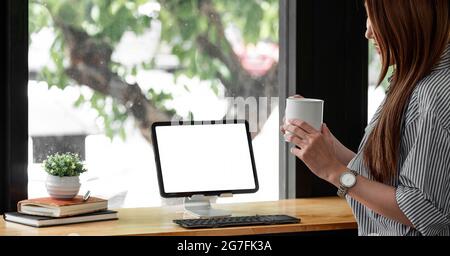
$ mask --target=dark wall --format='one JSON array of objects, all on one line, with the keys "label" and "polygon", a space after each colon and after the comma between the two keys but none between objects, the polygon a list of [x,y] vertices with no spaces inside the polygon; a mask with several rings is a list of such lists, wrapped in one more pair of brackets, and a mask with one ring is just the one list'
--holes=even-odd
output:
[{"label": "dark wall", "polygon": [[[0,105],[1,103],[0,112],[0,148],[0,213],[4,212],[5,204],[5,196],[3,191],[6,184],[4,175],[2,171],[7,168],[6,161],[6,146],[5,148],[6,140],[6,121],[8,118],[6,109],[8,105],[6,96],[7,94],[7,86],[0,86]],[[1,14],[2,19],[1,24],[2,33],[5,33],[7,31],[8,23],[7,12],[4,7]],[[1,68],[1,74],[2,84],[6,85],[7,79],[7,68]],[[1,58],[2,62],[2,67],[6,67],[7,63],[7,53],[6,49],[3,49]]]},{"label": "dark wall", "polygon": [[8,0],[4,5],[3,11],[2,33],[4,36],[2,75],[2,79],[0,99],[1,104],[0,115],[0,145],[1,149],[0,160],[0,213],[15,210],[17,201],[27,198],[27,148],[28,126],[27,121],[28,111],[27,94],[28,72],[27,64],[28,52],[28,1],[24,0]]},{"label": "dark wall", "polygon": [[[358,147],[367,123],[368,53],[368,43],[364,36],[366,24],[366,17],[363,0],[302,0],[297,2],[297,93],[309,98],[320,98],[325,100],[324,121],[338,139],[355,152]],[[296,169],[296,197],[307,197],[331,195],[335,195],[336,191],[335,187],[315,177],[301,161],[297,160]]]}]

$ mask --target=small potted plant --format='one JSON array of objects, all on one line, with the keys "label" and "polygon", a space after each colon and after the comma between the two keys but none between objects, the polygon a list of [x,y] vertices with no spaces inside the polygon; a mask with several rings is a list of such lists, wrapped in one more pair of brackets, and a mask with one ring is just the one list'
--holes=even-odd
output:
[{"label": "small potted plant", "polygon": [[73,153],[65,153],[63,154],[57,153],[47,157],[43,164],[44,169],[48,174],[46,182],[46,187],[48,192],[51,197],[59,199],[71,199],[75,197],[78,193],[81,185],[80,183],[79,176],[82,173],[87,171],[79,156]]}]

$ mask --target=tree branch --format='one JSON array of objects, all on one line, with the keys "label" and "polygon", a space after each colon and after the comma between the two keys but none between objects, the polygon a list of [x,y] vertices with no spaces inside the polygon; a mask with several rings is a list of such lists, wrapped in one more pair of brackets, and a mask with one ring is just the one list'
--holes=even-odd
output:
[{"label": "tree branch", "polygon": [[[260,106],[259,101],[259,97],[268,97],[267,103],[271,104],[270,97],[278,96],[278,64],[274,64],[268,72],[263,77],[253,77],[242,67],[240,59],[236,54],[231,44],[225,36],[225,29],[220,15],[216,10],[211,0],[200,0],[199,8],[201,13],[208,18],[210,25],[215,27],[217,35],[217,44],[212,43],[209,39],[207,35],[201,35],[197,36],[197,44],[201,51],[213,58],[220,60],[229,70],[232,74],[232,82],[224,78],[222,74],[218,73],[217,76],[225,87],[227,96],[232,97],[241,97],[246,98],[254,96],[257,100],[258,109],[249,109],[247,120],[249,116],[258,116]],[[245,112],[245,108],[229,106],[227,115]],[[257,126],[257,130],[251,133],[253,139],[257,135],[262,128],[266,120],[259,120]]]},{"label": "tree branch", "polygon": [[197,44],[202,52],[203,52],[214,58],[216,58],[220,60],[223,64],[225,64],[230,71],[236,71],[240,69],[240,63],[239,65],[236,63],[232,61],[226,56],[225,55],[223,49],[220,49],[218,46],[214,44],[208,39],[206,35],[198,35],[196,41]]},{"label": "tree branch", "polygon": [[124,81],[116,74],[109,70],[109,66],[112,51],[108,45],[90,38],[85,32],[66,25],[62,29],[70,54],[70,67],[66,69],[66,74],[80,85],[84,85],[104,95],[109,96],[119,101],[133,115],[142,134],[147,141],[151,142],[151,124],[157,121],[167,121],[171,119],[171,114],[163,110],[158,109],[153,103],[146,98],[141,89],[137,84],[129,84]]},{"label": "tree branch", "polygon": [[171,114],[157,108],[146,98],[141,89],[137,84],[130,85],[125,82],[117,75],[109,70],[109,66],[111,59],[112,50],[110,46],[105,43],[99,42],[92,38],[85,32],[77,29],[67,24],[61,19],[53,15],[48,6],[39,1],[31,0],[31,3],[40,5],[47,10],[54,23],[54,26],[60,28],[64,36],[66,44],[70,53],[70,67],[65,70],[66,75],[76,81],[80,85],[84,85],[106,96],[110,96],[118,100],[134,117],[143,137],[151,144],[151,124],[157,121],[165,121],[170,120]]},{"label": "tree branch", "polygon": [[265,90],[265,95],[276,96],[278,96],[278,80],[279,82],[278,76],[279,64],[275,63],[266,74],[262,79],[262,85],[264,86]]},{"label": "tree branch", "polygon": [[[217,72],[216,75],[217,77],[221,82],[224,86],[225,88],[233,88],[233,86],[231,82],[227,79],[219,72]],[[229,90],[231,89],[227,89]]]},{"label": "tree branch", "polygon": [[[215,27],[215,31],[217,32],[218,42],[222,42],[219,44],[215,44],[210,41],[207,36],[203,35],[199,35],[197,38],[197,43],[200,49],[211,56],[217,58],[222,61],[229,70],[232,73],[241,80],[249,82],[253,80],[250,74],[242,67],[241,62],[239,58],[234,51],[232,45],[228,40],[225,35],[225,28],[222,22],[221,16],[216,10],[211,0],[200,0],[200,4],[199,8],[201,13],[208,19],[211,25]],[[231,90],[234,88],[226,88]],[[226,52],[226,55],[223,53]]]}]

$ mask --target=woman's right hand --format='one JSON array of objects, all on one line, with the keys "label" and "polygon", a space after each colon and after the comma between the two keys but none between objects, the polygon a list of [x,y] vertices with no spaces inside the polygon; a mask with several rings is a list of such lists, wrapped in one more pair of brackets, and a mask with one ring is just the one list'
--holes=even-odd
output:
[{"label": "woman's right hand", "polygon": [[[332,139],[327,140],[327,141],[330,146],[334,151],[338,159],[345,165],[347,165],[351,159],[355,156],[355,153],[343,145],[329,130],[327,126],[326,126],[322,129],[327,129],[332,136],[331,137]],[[283,135],[287,134],[286,133],[285,129],[283,127],[286,122],[285,117],[283,117],[283,123],[280,127],[280,130]],[[304,98],[303,96],[299,95],[295,95],[290,97],[294,98]]]},{"label": "woman's right hand", "polygon": [[[286,133],[285,129],[283,127],[286,122],[285,117],[283,117],[283,123],[280,127],[280,130],[284,136],[285,132]],[[297,95],[290,96],[289,98],[305,98],[302,96],[297,94]]]}]

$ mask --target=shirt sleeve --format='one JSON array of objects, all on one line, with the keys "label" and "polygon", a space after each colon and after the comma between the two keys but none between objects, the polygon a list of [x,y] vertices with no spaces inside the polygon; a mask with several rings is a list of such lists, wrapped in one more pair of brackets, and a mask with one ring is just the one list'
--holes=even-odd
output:
[{"label": "shirt sleeve", "polygon": [[450,224],[449,205],[450,194],[449,179],[450,157],[450,138],[449,131],[441,126],[437,117],[432,113],[428,112],[421,114],[415,122],[406,127],[404,136],[407,138],[413,138],[413,142],[406,139],[406,143],[411,147],[400,170],[399,181],[396,191],[396,199],[399,206],[402,211],[411,222],[416,230],[423,235],[437,235],[449,228]]}]

